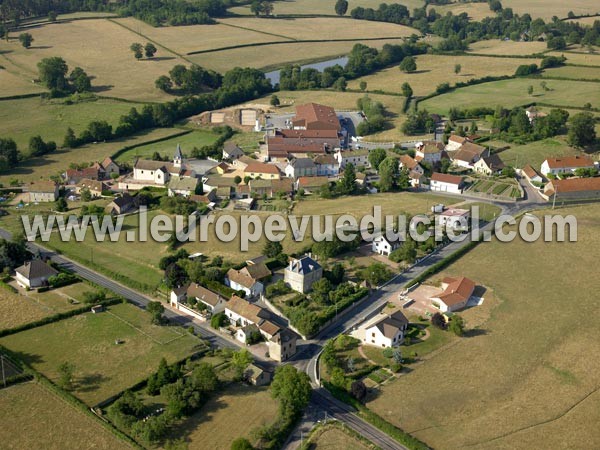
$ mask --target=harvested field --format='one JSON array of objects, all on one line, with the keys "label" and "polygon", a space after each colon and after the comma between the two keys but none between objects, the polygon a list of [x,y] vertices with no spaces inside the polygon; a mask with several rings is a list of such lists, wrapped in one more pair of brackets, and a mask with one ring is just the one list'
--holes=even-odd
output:
[{"label": "harvested field", "polygon": [[473,53],[484,54],[508,56],[515,55],[531,55],[543,52],[547,50],[546,42],[524,42],[506,41],[498,39],[493,39],[491,40],[485,40],[476,42],[469,45],[469,52]]},{"label": "harvested field", "polygon": [[494,17],[495,13],[491,11],[487,2],[475,3],[471,2],[467,3],[458,3],[456,2],[448,5],[433,5],[428,8],[431,9],[435,9],[436,12],[444,16],[449,12],[456,16],[463,13],[467,13],[470,19],[474,21],[480,21],[487,17]]},{"label": "harvested field", "polygon": [[41,307],[34,302],[17,294],[11,292],[3,288],[0,291],[0,329],[7,329],[12,328],[34,321],[41,319],[53,313]]},{"label": "harvested field", "polygon": [[34,83],[32,78],[27,79],[19,75],[18,69],[8,61],[4,59],[2,53],[0,53],[0,98],[21,95],[46,92],[46,88]]},{"label": "harvested field", "polygon": [[600,67],[600,54],[596,53],[589,53],[569,51],[563,52],[551,52],[547,55],[556,56],[562,56],[564,55],[567,59],[566,63],[574,64],[592,66]]},{"label": "harvested field", "polygon": [[502,4],[504,8],[512,8],[515,13],[522,15],[528,13],[534,18],[539,17],[550,20],[554,15],[560,18],[566,18],[569,11],[573,11],[575,15],[588,14],[595,14],[600,12],[597,0],[574,0],[569,2],[565,2],[560,0],[504,0]]},{"label": "harvested field", "polygon": [[[330,15],[335,17],[334,3],[328,2],[321,0],[287,0],[283,1],[276,1],[274,4],[274,13],[277,15],[294,15],[315,14]],[[372,8],[377,9],[381,2],[378,0],[356,0],[349,5],[348,16],[352,8],[360,6],[367,8]],[[236,14],[245,15],[254,15],[250,10],[250,5],[231,8],[229,11]],[[423,0],[404,0],[402,3],[411,11],[415,8],[423,7]]]},{"label": "harvested field", "polygon": [[541,77],[554,77],[575,79],[592,80],[600,80],[600,67],[586,67],[570,66],[566,66],[544,70]]},{"label": "harvested field", "polygon": [[600,20],[600,16],[592,16],[590,17],[583,17],[575,19],[570,19],[566,21],[569,22],[577,22],[583,25],[587,25],[592,26],[595,21]]},{"label": "harvested field", "polygon": [[353,436],[348,432],[338,427],[325,427],[327,428],[317,430],[314,435],[311,436],[310,440],[314,446],[313,448],[317,450],[364,450],[372,448]]},{"label": "harvested field", "polygon": [[[399,70],[398,65],[393,66],[376,73],[349,82],[349,88],[358,89],[361,81],[367,81],[367,91],[379,90],[389,92],[400,93],[402,84],[407,81],[411,86],[416,96],[423,96],[433,93],[438,85],[446,82],[453,85],[459,82],[466,82],[471,79],[492,76],[513,75],[519,65],[535,63],[539,64],[540,60],[536,59],[524,59],[485,57],[421,55],[416,58],[418,71],[411,73],[405,73]],[[455,71],[455,64],[461,64],[461,72],[457,75]]]}]

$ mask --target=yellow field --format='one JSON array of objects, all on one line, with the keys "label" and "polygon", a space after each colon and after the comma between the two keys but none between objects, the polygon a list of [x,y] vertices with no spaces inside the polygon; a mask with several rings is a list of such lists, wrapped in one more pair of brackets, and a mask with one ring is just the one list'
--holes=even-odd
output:
[{"label": "yellow field", "polygon": [[44,309],[29,299],[24,298],[5,289],[0,289],[0,329],[9,329],[29,322],[36,321],[53,313]]},{"label": "yellow field", "polygon": [[[293,14],[301,15],[306,14],[318,14],[335,15],[334,7],[335,2],[319,0],[287,0],[283,1],[276,1],[274,4],[274,15]],[[347,17],[352,9],[359,6],[377,9],[381,2],[380,0],[356,0],[351,2],[348,10]],[[403,0],[402,2],[411,12],[415,8],[422,7],[424,3],[422,0]],[[253,15],[250,10],[250,5],[231,8],[231,13],[246,15]]]},{"label": "yellow field", "polygon": [[569,22],[577,22],[583,25],[588,25],[592,26],[595,21],[600,20],[600,17],[596,16],[591,16],[593,17],[585,17],[574,19],[570,19],[566,21]]},{"label": "yellow field", "polygon": [[272,398],[268,389],[264,388],[257,388],[239,384],[233,384],[222,393],[214,396],[195,414],[186,420],[177,430],[173,438],[184,438],[190,450],[217,449],[228,449],[236,438],[245,437],[252,441],[251,431],[256,428],[273,423],[277,416],[278,406],[277,401]]},{"label": "yellow field", "polygon": [[594,14],[600,12],[600,7],[597,0],[574,0],[567,2],[560,0],[503,0],[502,4],[504,8],[512,8],[514,12],[520,14],[529,13],[533,18],[540,17],[546,19],[550,19],[554,16],[561,18],[566,18],[569,11],[573,11],[576,15],[581,14]]},{"label": "yellow field", "polygon": [[78,450],[82,448],[92,448],[96,450],[118,450],[131,448],[127,444],[114,436],[97,422],[35,382],[31,382],[13,386],[0,390],[0,402],[3,406],[0,410],[0,420],[3,425],[0,429],[0,439],[3,448],[8,449],[40,448],[62,450]]},{"label": "yellow field", "polygon": [[255,31],[241,29],[221,24],[168,27],[154,27],[134,18],[129,17],[114,20],[178,53],[183,54],[194,51],[198,51],[237,45],[277,41],[284,39]]},{"label": "yellow field", "polygon": [[463,13],[467,13],[470,19],[475,21],[479,21],[487,17],[493,17],[495,14],[490,9],[487,2],[481,3],[457,3],[446,5],[433,5],[428,8],[431,9],[435,9],[435,11],[443,16],[450,12],[454,15],[458,15]]},{"label": "yellow field", "polygon": [[[354,41],[318,43],[291,42],[287,44],[276,44],[250,48],[233,49],[189,56],[190,60],[201,66],[222,72],[229,70],[237,66],[244,67],[264,68],[271,67],[280,67],[286,64],[338,57],[349,53],[354,45],[366,42],[358,40]],[[385,40],[367,41],[369,47],[381,48],[385,43],[394,44],[402,43],[400,39],[383,39]]]},{"label": "yellow field", "polygon": [[37,78],[37,64],[43,57],[62,56],[72,70],[76,66],[82,67],[93,78],[92,83],[98,93],[134,100],[155,101],[167,99],[171,97],[155,88],[154,83],[159,76],[167,73],[173,65],[186,62],[160,47],[156,55],[157,59],[136,61],[129,47],[134,42],[146,43],[143,38],[107,19],[94,19],[55,24],[44,24],[29,30],[35,40],[31,49],[24,49],[15,38],[7,43],[3,40],[0,44],[0,52],[5,51],[2,57],[14,63],[20,70],[19,75],[28,82],[33,78]]},{"label": "yellow field", "polygon": [[[416,58],[418,71],[414,73],[405,73],[399,70],[398,64],[371,75],[349,82],[349,88],[358,89],[361,81],[367,81],[367,91],[379,90],[400,93],[402,84],[407,81],[411,86],[416,96],[423,96],[434,92],[437,86],[442,83],[447,82],[453,85],[459,82],[465,82],[471,79],[489,76],[513,75],[517,67],[522,64],[540,63],[538,59],[524,59],[485,57],[420,55]],[[460,74],[456,75],[454,69],[456,64],[460,64],[462,68]]]},{"label": "yellow field", "polygon": [[0,97],[6,97],[34,93],[41,93],[47,91],[44,87],[34,83],[32,78],[28,79],[19,75],[19,69],[17,68],[7,60],[0,51]]},{"label": "yellow field", "polygon": [[405,26],[388,23],[375,23],[367,21],[359,21],[349,18],[308,18],[286,19],[270,19],[254,18],[238,18],[220,19],[221,23],[277,35],[296,40],[323,40],[398,37],[409,36],[414,33],[421,34],[418,30]]},{"label": "yellow field", "polygon": [[567,59],[567,63],[586,65],[592,66],[596,66],[600,67],[600,54],[596,53],[595,54],[585,53],[578,53],[566,51],[564,52],[551,52],[547,55],[558,56],[565,56]]},{"label": "yellow field", "polygon": [[312,445],[310,448],[318,450],[366,450],[374,447],[365,445],[365,444],[342,429],[338,426],[324,426],[327,428],[322,428],[315,431],[313,435],[311,435],[310,441]]},{"label": "yellow field", "polygon": [[492,40],[485,40],[476,42],[469,45],[469,51],[473,53],[497,55],[504,55],[508,56],[513,55],[530,55],[540,53],[547,50],[546,43],[542,42],[524,42],[506,41],[494,39]]},{"label": "yellow field", "polygon": [[[596,347],[600,329],[596,316],[588,313],[597,309],[596,255],[600,247],[600,214],[597,208],[583,207],[555,211],[561,215],[574,214],[578,220],[578,243],[526,243],[519,240],[511,243],[494,242],[482,244],[450,267],[445,274],[467,276],[485,286],[499,302],[480,332],[446,348],[413,371],[386,385],[379,396],[367,405],[374,411],[435,448],[454,449],[463,448],[484,449],[599,448],[600,430],[597,426],[600,408],[600,361],[590,357],[590,349]],[[572,264],[557,264],[558,260],[576,262]]]}]

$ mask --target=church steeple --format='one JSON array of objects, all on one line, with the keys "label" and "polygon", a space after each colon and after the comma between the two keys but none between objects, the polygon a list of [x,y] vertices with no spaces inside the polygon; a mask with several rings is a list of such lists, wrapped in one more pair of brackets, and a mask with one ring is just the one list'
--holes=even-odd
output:
[{"label": "church steeple", "polygon": [[177,146],[173,160],[173,163],[175,167],[181,167],[183,162],[183,154],[182,156],[181,148],[179,144],[177,144]]}]

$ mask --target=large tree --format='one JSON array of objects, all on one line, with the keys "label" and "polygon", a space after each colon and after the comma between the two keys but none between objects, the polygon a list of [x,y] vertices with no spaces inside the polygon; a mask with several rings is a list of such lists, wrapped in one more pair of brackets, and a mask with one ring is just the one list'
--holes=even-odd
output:
[{"label": "large tree", "polygon": [[402,61],[399,66],[400,70],[408,73],[413,72],[417,70],[417,66],[415,58],[411,56],[406,56]]},{"label": "large tree", "polygon": [[355,168],[352,163],[348,163],[344,169],[343,176],[339,183],[341,193],[348,195],[354,193],[356,186],[355,181],[356,183],[356,177]]},{"label": "large tree", "polygon": [[596,141],[595,121],[593,115],[588,112],[583,112],[574,115],[571,119],[568,134],[568,140],[569,144],[578,147],[585,147],[592,144]]},{"label": "large tree", "polygon": [[336,14],[340,16],[344,16],[348,10],[348,6],[349,4],[347,0],[337,0],[336,4],[335,5],[335,10]]},{"label": "large tree", "polygon": [[281,413],[286,419],[293,420],[299,416],[308,403],[311,395],[311,390],[310,380],[307,374],[299,371],[291,365],[285,365],[277,368],[273,380],[271,387],[271,392],[273,397],[279,400]]},{"label": "large tree", "polygon": [[16,144],[13,139],[4,138],[0,138],[0,171],[3,171],[11,169],[15,166],[19,159],[19,152]]},{"label": "large tree", "polygon": [[388,192],[394,190],[397,186],[397,181],[399,174],[399,166],[398,159],[393,157],[388,157],[382,161],[379,167],[379,174],[380,178],[379,185],[381,192]]},{"label": "large tree", "polygon": [[65,93],[69,91],[69,86],[67,78],[68,66],[62,57],[50,57],[42,59],[38,64],[39,76],[42,83],[53,93]]},{"label": "large tree", "polygon": [[85,92],[89,92],[91,89],[91,79],[83,69],[77,66],[70,74],[69,78],[72,84],[74,90],[79,93]]},{"label": "large tree", "polygon": [[387,155],[387,151],[381,148],[377,148],[370,151],[368,155],[368,160],[371,167],[377,171],[379,170],[379,167],[382,161],[386,159]]}]

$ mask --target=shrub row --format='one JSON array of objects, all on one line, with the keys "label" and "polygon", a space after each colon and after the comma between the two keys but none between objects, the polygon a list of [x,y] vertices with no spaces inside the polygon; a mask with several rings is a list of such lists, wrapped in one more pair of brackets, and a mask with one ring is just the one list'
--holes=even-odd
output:
[{"label": "shrub row", "polygon": [[142,146],[159,143],[164,141],[186,135],[192,132],[194,130],[184,130],[179,133],[167,136],[142,143],[123,147],[111,155],[111,159],[116,159],[128,151],[136,148]]}]

